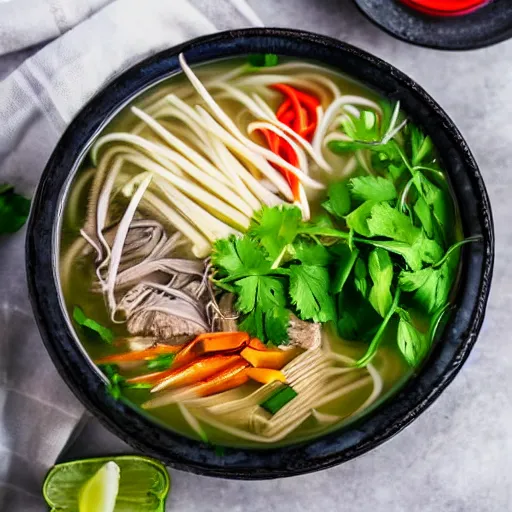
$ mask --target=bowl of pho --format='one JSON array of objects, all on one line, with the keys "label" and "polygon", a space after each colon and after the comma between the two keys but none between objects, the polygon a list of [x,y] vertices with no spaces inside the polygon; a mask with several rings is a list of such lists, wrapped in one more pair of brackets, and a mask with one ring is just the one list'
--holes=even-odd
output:
[{"label": "bowl of pho", "polygon": [[279,29],[252,29],[209,35],[157,54],[127,70],[93,98],[69,126],[48,163],[34,201],[27,241],[27,263],[31,298],[44,343],[65,382],[92,413],[128,444],[177,468],[214,476],[249,479],[289,476],[330,467],[368,451],[401,430],[431,404],[455,376],[475,343],[485,312],[493,265],[493,232],[490,205],[479,170],[462,136],[447,115],[419,85],[390,65],[350,45],[315,34]]}]

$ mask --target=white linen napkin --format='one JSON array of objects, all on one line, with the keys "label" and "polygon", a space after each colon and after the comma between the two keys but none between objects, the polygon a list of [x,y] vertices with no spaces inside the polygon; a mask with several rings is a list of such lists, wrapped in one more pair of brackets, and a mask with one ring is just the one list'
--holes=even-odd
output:
[{"label": "white linen napkin", "polygon": [[[78,111],[97,90],[116,75],[146,56],[194,37],[222,29],[262,24],[243,0],[143,0],[24,0],[0,1],[0,55],[41,43],[65,33],[32,55],[0,83],[0,183],[8,182],[28,196],[32,196],[41,173],[62,132]],[[43,346],[33,319],[27,292],[24,258],[25,229],[0,239],[0,465],[0,511],[7,512],[42,510],[41,483],[45,473],[53,463],[82,416],[83,409],[56,372]]]}]

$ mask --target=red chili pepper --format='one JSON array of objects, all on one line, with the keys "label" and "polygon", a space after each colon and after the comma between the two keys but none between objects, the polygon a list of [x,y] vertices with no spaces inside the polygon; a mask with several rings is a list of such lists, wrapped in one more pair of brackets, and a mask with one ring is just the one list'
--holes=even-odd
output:
[{"label": "red chili pepper", "polygon": [[[311,141],[318,122],[317,115],[317,108],[320,104],[319,100],[313,96],[298,90],[286,84],[277,83],[270,86],[274,89],[280,92],[286,97],[277,110],[276,116],[279,121],[289,127],[306,140]],[[262,129],[261,131],[265,138],[268,146],[271,151],[276,154],[295,167],[298,165],[298,156],[289,142],[270,130],[266,129]],[[300,181],[293,173],[279,166],[274,166],[284,176],[290,186],[295,202],[300,201]]]},{"label": "red chili pepper", "polygon": [[436,16],[457,16],[470,13],[490,2],[487,0],[400,0],[406,5],[414,9],[424,13]]}]

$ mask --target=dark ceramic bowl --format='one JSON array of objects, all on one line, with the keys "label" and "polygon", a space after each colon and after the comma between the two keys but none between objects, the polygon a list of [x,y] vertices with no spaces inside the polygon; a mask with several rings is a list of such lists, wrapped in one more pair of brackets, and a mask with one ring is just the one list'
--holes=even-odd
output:
[{"label": "dark ceramic bowl", "polygon": [[[322,469],[341,463],[368,451],[399,432],[434,402],[459,371],[475,342],[483,320],[492,275],[494,248],[492,216],[487,194],[475,161],[459,131],[438,104],[417,84],[392,66],[357,48],[326,37],[298,31],[271,29],[250,29],[205,36],[150,57],[122,74],[94,97],[73,121],[59,142],[45,169],[33,203],[27,238],[27,273],[34,312],[45,344],[60,374],[83,404],[109,429],[136,449],[162,460],[173,467],[206,475],[242,479],[258,479],[290,476]],[[195,64],[219,58],[261,52],[268,52],[315,60],[335,67],[394,101],[399,100],[404,109],[432,138],[441,156],[459,202],[465,236],[481,235],[484,242],[469,244],[463,251],[462,277],[456,300],[456,306],[439,342],[423,367],[397,394],[357,422],[314,440],[282,448],[265,450],[227,449],[223,456],[217,455],[212,447],[176,434],[139,413],[127,403],[113,400],[106,391],[105,383],[77,341],[63,308],[57,276],[58,229],[65,191],[92,139],[111,117],[135,95],[179,69],[177,55],[184,51],[190,64]]]},{"label": "dark ceramic bowl", "polygon": [[512,5],[511,1],[493,0],[469,14],[459,16],[437,17],[424,14],[408,7],[398,0],[354,0],[355,4],[368,19],[394,37],[413,44],[441,50],[472,50],[496,44],[506,40],[512,37]]}]

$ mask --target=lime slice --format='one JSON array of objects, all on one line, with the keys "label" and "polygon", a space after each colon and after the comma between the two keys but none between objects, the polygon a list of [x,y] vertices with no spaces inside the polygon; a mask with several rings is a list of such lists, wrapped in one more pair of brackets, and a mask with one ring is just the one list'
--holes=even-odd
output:
[{"label": "lime slice", "polygon": [[118,494],[119,488],[120,468],[114,461],[109,461],[101,467],[79,492],[79,512],[114,512],[116,500]]},{"label": "lime slice", "polygon": [[120,473],[119,487],[114,512],[163,512],[165,508],[165,502],[170,486],[170,480],[165,466],[159,462],[151,458],[136,456],[120,456],[118,457],[89,459],[70,462],[54,466],[47,475],[43,487],[43,495],[50,508],[61,512],[84,512],[78,507],[82,505],[82,501],[86,488],[96,477],[98,472],[109,462],[113,462],[119,467]]}]

